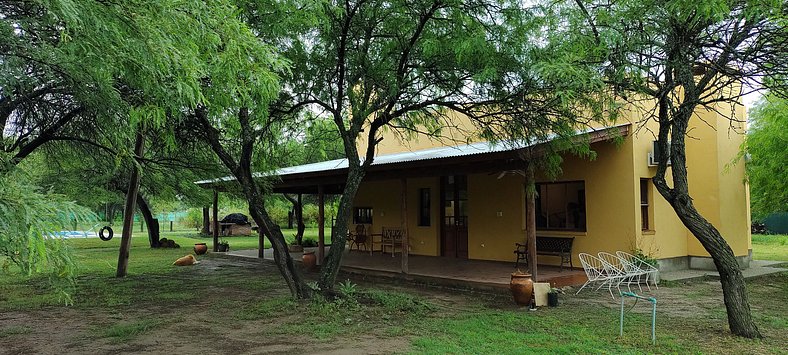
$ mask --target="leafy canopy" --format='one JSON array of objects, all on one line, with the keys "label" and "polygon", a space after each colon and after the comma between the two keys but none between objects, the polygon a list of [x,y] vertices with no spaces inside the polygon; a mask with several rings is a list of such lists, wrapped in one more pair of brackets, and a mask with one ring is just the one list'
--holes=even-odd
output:
[{"label": "leafy canopy", "polygon": [[788,156],[786,148],[788,144],[788,100],[774,96],[767,96],[759,101],[750,112],[751,123],[745,145],[745,151],[749,156],[747,163],[747,173],[751,189],[751,206],[753,215],[756,219],[764,217],[770,213],[788,211],[788,179],[784,179],[788,172]]}]

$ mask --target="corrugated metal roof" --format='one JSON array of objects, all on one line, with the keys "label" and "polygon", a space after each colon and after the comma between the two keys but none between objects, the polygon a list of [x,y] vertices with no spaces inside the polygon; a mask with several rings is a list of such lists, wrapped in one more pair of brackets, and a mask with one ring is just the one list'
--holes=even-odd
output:
[{"label": "corrugated metal roof", "polygon": [[[376,156],[372,164],[374,166],[415,161],[450,158],[515,150],[547,142],[555,139],[556,135],[550,135],[547,139],[530,142],[522,141],[478,142],[469,144],[395,153]],[[347,158],[333,160],[290,167],[281,168],[271,173],[255,173],[254,177],[273,176],[285,177],[291,175],[345,169],[349,167]],[[231,176],[194,182],[200,185],[236,180]],[[590,133],[628,125],[628,123],[603,128],[578,131],[577,135]]]}]

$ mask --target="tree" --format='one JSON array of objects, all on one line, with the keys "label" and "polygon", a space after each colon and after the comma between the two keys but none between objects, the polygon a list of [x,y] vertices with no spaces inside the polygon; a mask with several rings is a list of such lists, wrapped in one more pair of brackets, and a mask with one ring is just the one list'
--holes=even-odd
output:
[{"label": "tree", "polygon": [[41,273],[47,275],[66,304],[71,303],[71,295],[75,286],[75,265],[63,240],[48,234],[69,228],[74,221],[83,221],[92,219],[92,215],[87,209],[67,200],[65,196],[42,192],[40,188],[30,183],[32,179],[23,168],[15,168],[0,177],[0,255],[2,264],[0,268],[3,272],[8,270],[9,263],[15,265],[26,275]]},{"label": "tree", "polygon": [[[286,80],[282,97],[272,108],[272,114],[291,114],[306,111],[331,120],[340,136],[349,166],[332,239],[334,245],[345,245],[353,200],[367,169],[374,160],[376,147],[383,127],[414,132],[421,130],[438,135],[442,126],[450,126],[457,113],[476,119],[492,116],[504,116],[506,112],[489,109],[504,100],[512,100],[524,92],[509,92],[508,98],[495,95],[497,85],[523,65],[519,43],[539,30],[523,20],[529,14],[522,10],[517,2],[479,1],[361,1],[338,2],[292,2],[291,9],[286,7],[273,12],[257,3],[247,3],[244,7],[248,20],[259,34],[276,34],[271,42],[280,47],[284,56],[292,61],[292,74]],[[331,248],[321,268],[319,283],[322,290],[331,291],[335,282],[342,256],[342,248]],[[273,17],[291,19],[288,15],[301,11],[311,15],[286,21],[272,21]],[[520,89],[530,88],[529,83],[523,83]]]},{"label": "tree", "polygon": [[[102,210],[109,204],[121,203],[129,185],[129,176],[136,160],[123,152],[130,142],[112,136],[92,133],[88,143],[72,140],[64,140],[49,143],[38,152],[48,163],[39,167],[42,172],[41,184],[55,192],[70,196],[83,206],[89,206],[95,210]],[[181,129],[178,122],[171,122],[165,126],[174,127],[172,137],[162,129],[147,131],[149,146],[145,157],[141,157],[138,161],[145,173],[141,178],[140,191],[136,200],[137,208],[147,226],[150,245],[155,248],[159,246],[158,221],[153,218],[156,206],[171,201],[191,205],[206,205],[209,198],[208,193],[192,182],[224,173],[222,169],[215,169],[217,163],[212,152]],[[175,143],[168,143],[160,138],[170,136]],[[70,128],[66,128],[62,134],[71,136]]]},{"label": "tree", "polygon": [[786,167],[788,167],[788,155],[785,150],[788,145],[788,100],[773,95],[769,95],[760,100],[750,111],[750,125],[743,153],[747,155],[747,172],[751,190],[751,204],[753,216],[761,219],[771,213],[788,211],[788,181],[779,177],[786,176]]},{"label": "tree", "polygon": [[[578,52],[591,54],[612,87],[628,102],[638,107],[643,104],[656,105],[656,109],[645,111],[648,119],[659,123],[658,142],[660,151],[669,153],[668,159],[661,159],[653,182],[658,191],[671,205],[682,222],[700,242],[713,259],[719,273],[731,332],[744,337],[755,338],[761,336],[751,314],[744,280],[732,250],[716,228],[697,211],[690,196],[687,175],[685,141],[694,112],[700,109],[719,111],[719,104],[738,105],[738,99],[754,85],[764,84],[785,95],[785,75],[788,71],[788,58],[785,54],[788,32],[784,4],[778,1],[757,2],[734,0],[697,1],[618,1],[614,3],[578,0],[570,8],[563,4],[567,20],[571,25],[563,34],[578,48]],[[672,184],[666,178],[668,160],[672,162],[671,170]],[[730,120],[742,120],[732,114],[733,110],[727,109]]]}]

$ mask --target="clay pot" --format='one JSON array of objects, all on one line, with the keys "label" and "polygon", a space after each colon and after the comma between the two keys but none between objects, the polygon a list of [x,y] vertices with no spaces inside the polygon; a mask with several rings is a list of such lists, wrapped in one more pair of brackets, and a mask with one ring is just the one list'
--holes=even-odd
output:
[{"label": "clay pot", "polygon": [[208,249],[206,243],[195,243],[194,250],[195,254],[200,255],[202,255],[206,253]]},{"label": "clay pot", "polygon": [[316,263],[316,257],[314,252],[304,252],[302,259],[304,267],[306,270],[310,270],[315,267]]},{"label": "clay pot", "polygon": [[519,305],[524,306],[530,304],[533,293],[533,282],[530,274],[521,272],[519,270],[511,274],[510,290],[511,290],[514,300]]}]

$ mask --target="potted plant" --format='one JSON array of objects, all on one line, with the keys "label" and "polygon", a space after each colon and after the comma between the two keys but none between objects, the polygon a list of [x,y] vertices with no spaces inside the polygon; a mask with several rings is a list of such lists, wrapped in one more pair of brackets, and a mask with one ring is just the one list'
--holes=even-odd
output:
[{"label": "potted plant", "polygon": [[288,245],[288,251],[291,252],[303,252],[304,248],[303,244],[302,243],[302,238],[300,238],[296,235],[293,235],[294,237],[293,241]]},{"label": "potted plant", "polygon": [[552,287],[548,293],[548,306],[551,307],[557,307],[559,303],[558,297],[559,291],[559,289]]},{"label": "potted plant", "polygon": [[221,240],[218,244],[218,251],[221,252],[228,252],[229,250],[229,244],[227,241],[223,240]]}]

